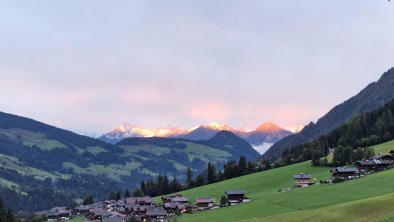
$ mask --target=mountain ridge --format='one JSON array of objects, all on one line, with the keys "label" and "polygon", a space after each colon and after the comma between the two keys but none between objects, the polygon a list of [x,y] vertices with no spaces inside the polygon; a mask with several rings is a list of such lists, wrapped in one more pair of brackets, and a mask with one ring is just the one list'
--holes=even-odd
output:
[{"label": "mountain ridge", "polygon": [[298,133],[284,138],[276,143],[268,150],[263,154],[262,158],[268,159],[272,161],[280,158],[281,154],[284,150],[289,149],[297,145],[308,142],[320,136],[328,133],[337,127],[345,123],[358,113],[361,113],[373,111],[383,106],[394,98],[394,74],[394,68],[392,68],[383,73],[379,80],[371,83],[354,96],[335,106],[315,123],[312,122],[306,126]]},{"label": "mountain ridge", "polygon": [[[209,140],[217,133],[223,130],[226,130],[234,133],[238,136],[248,141],[252,146],[258,146],[263,144],[274,143],[286,136],[294,134],[292,132],[271,122],[267,122],[260,125],[254,130],[235,129],[235,128],[229,125],[212,122],[207,124],[201,125],[187,130],[176,127],[160,128],[152,128],[154,129],[145,128],[130,124],[123,124],[112,131],[101,136],[97,139],[110,143],[115,144],[119,142],[123,139],[134,137],[161,137],[170,138],[168,137],[180,138],[198,141],[199,140]],[[138,130],[148,132],[144,134],[138,132]],[[163,133],[159,134],[160,130],[163,132],[168,132],[167,134]]]},{"label": "mountain ridge", "polygon": [[156,177],[160,174],[177,175],[179,180],[184,180],[186,176],[186,168],[191,167],[194,173],[198,174],[203,172],[209,162],[216,164],[219,168],[226,162],[230,160],[237,160],[243,153],[249,161],[257,160],[259,155],[246,141],[240,142],[241,138],[235,137],[228,137],[232,143],[221,144],[221,141],[194,141],[177,138],[132,138],[136,140],[146,140],[137,144],[126,144],[127,140],[120,144],[114,145],[92,138],[84,136],[31,119],[11,114],[0,112],[0,194],[6,203],[17,212],[29,212],[43,210],[56,205],[72,205],[75,199],[91,193],[95,198],[104,199],[111,192],[116,190],[122,192],[126,189],[131,190],[139,186],[140,181]]}]

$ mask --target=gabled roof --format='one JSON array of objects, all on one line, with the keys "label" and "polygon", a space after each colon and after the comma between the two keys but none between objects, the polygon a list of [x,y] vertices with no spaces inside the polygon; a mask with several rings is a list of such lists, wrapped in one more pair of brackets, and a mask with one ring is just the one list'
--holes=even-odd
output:
[{"label": "gabled roof", "polygon": [[215,202],[215,198],[213,197],[205,197],[203,198],[196,198],[196,202],[197,204],[200,203],[213,203]]},{"label": "gabled roof", "polygon": [[392,162],[388,160],[380,160],[375,159],[371,160],[373,161],[378,165],[388,165],[392,164]]},{"label": "gabled roof", "polygon": [[167,211],[166,211],[161,207],[154,207],[152,208],[148,208],[146,214],[148,216],[167,216]]},{"label": "gabled roof", "polygon": [[380,154],[378,155],[377,155],[371,158],[372,159],[380,159],[384,157],[387,157],[392,158],[394,157],[388,154]]},{"label": "gabled roof", "polygon": [[364,160],[360,161],[356,161],[356,164],[363,166],[374,166],[377,164],[375,162],[367,160]]},{"label": "gabled roof", "polygon": [[231,190],[224,192],[228,195],[245,195],[246,194],[245,190]]},{"label": "gabled roof", "polygon": [[188,198],[184,197],[174,197],[169,200],[172,202],[188,202]]},{"label": "gabled roof", "polygon": [[310,174],[306,174],[300,173],[302,174],[297,174],[293,175],[293,179],[309,179],[313,176]]},{"label": "gabled roof", "polygon": [[356,168],[352,168],[342,167],[338,167],[334,169],[333,172],[346,173],[355,173],[359,170]]}]

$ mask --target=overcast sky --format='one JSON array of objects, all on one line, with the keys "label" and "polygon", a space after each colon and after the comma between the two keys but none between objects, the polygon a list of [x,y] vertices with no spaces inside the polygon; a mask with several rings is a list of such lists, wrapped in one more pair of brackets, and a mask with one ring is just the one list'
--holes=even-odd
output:
[{"label": "overcast sky", "polygon": [[369,83],[378,79],[382,73],[394,66],[394,4],[384,0],[274,0],[172,1],[60,0],[0,1],[0,111],[25,116],[80,133],[96,136],[126,122],[148,127],[178,126],[186,128],[213,121],[222,122],[238,127],[254,127],[268,120],[283,126],[291,126],[315,121],[337,104],[354,95]]}]

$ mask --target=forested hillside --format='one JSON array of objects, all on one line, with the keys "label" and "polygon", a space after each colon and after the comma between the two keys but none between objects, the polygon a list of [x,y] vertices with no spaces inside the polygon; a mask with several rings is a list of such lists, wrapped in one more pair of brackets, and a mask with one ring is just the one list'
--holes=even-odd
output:
[{"label": "forested hillside", "polygon": [[261,158],[272,160],[276,160],[280,158],[283,151],[287,149],[290,150],[291,148],[301,144],[306,143],[330,132],[348,121],[357,114],[369,112],[379,109],[394,98],[394,68],[392,68],[384,73],[378,81],[370,84],[359,93],[341,104],[336,106],[315,123],[311,123],[304,128],[300,133],[289,136],[281,140],[272,146]]},{"label": "forested hillside", "polygon": [[[322,136],[308,143],[296,146],[289,149],[282,153],[282,161],[287,164],[294,162],[299,162],[312,159],[316,162],[322,157],[328,155],[328,148],[335,148],[339,147],[338,152],[344,152],[342,148],[355,149],[361,147],[366,147],[388,141],[394,139],[394,100],[393,100],[382,108],[373,112],[360,114],[354,117],[347,123],[341,126],[324,136]],[[344,165],[348,160],[334,160],[335,165]]]},{"label": "forested hillside", "polygon": [[177,175],[179,180],[186,180],[186,169],[190,166],[196,176],[203,172],[210,161],[219,167],[230,160],[238,160],[242,152],[246,154],[248,160],[255,160],[259,155],[248,143],[233,135],[220,132],[220,134],[226,134],[226,140],[194,141],[156,138],[128,140],[120,142],[117,146],[106,143],[99,140],[83,136],[26,118],[0,112],[0,193],[3,197],[6,204],[16,211],[29,212],[42,210],[57,206],[70,206],[81,197],[91,194],[97,199],[105,199],[113,190],[122,193],[127,189],[132,190],[140,186],[140,181],[154,178],[161,174],[171,176]]}]

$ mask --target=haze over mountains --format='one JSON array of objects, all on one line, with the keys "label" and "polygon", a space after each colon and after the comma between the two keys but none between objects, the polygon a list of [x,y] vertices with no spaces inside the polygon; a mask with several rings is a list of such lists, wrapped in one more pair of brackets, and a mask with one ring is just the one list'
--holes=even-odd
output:
[{"label": "haze over mountains", "polygon": [[158,128],[145,128],[130,124],[124,124],[98,138],[103,141],[114,144],[124,139],[128,138],[139,137],[143,138],[150,137],[179,138],[194,140],[208,140],[215,136],[219,132],[225,130],[233,133],[249,142],[258,152],[262,153],[274,143],[285,137],[293,134],[292,132],[276,125],[276,124],[269,122],[262,124],[255,129],[251,131],[240,129],[236,129],[229,125],[212,122],[207,124],[192,128],[188,130],[176,127]]}]

